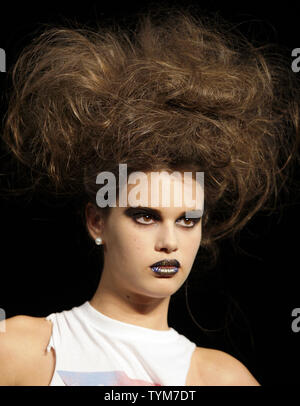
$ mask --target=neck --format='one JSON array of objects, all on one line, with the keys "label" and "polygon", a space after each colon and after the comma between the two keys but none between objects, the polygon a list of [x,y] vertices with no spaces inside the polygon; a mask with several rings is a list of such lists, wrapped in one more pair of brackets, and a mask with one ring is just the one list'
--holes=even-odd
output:
[{"label": "neck", "polygon": [[110,318],[130,324],[157,330],[169,330],[168,322],[167,320],[170,297],[158,298],[149,297],[134,293],[125,289],[121,291],[111,288],[102,277],[93,298],[89,302],[98,311]]}]

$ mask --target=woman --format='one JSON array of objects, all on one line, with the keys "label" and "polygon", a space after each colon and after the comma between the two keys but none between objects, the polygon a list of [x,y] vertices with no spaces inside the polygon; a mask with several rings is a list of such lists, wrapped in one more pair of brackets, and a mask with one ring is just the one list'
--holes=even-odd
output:
[{"label": "woman", "polygon": [[[298,87],[278,56],[263,48],[256,48],[219,20],[192,17],[188,12],[172,9],[164,16],[152,13],[140,17],[135,31],[117,30],[103,26],[95,30],[84,28],[48,28],[21,53],[12,72],[13,87],[2,137],[9,150],[30,172],[34,186],[39,185],[51,192],[80,198],[79,210],[89,235],[99,245],[102,271],[98,288],[92,298],[74,308],[42,318],[17,316],[6,321],[6,333],[0,336],[0,384],[16,385],[260,385],[242,363],[225,352],[200,347],[167,325],[170,298],[187,280],[198,252],[213,265],[218,255],[217,240],[237,234],[258,210],[264,208],[286,183],[295,158],[299,140],[298,117]],[[154,188],[153,173],[170,182],[170,188]],[[129,176],[140,176],[139,190],[132,190],[137,186]],[[126,176],[120,175],[120,165],[126,165]],[[192,205],[186,204],[185,195],[193,196]],[[158,204],[154,206],[150,197],[158,195]],[[194,175],[185,185],[184,174]],[[204,174],[204,184],[198,178],[199,173]],[[98,181],[107,175],[107,184]]]}]

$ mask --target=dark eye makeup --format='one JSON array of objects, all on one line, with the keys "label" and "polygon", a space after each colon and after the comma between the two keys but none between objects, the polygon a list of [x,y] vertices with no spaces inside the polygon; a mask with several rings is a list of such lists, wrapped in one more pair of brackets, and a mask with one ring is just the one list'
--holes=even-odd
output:
[{"label": "dark eye makeup", "polygon": [[[135,208],[131,207],[127,209],[126,209],[124,213],[127,216],[133,219],[138,225],[146,226],[154,223],[142,223],[136,220],[143,217],[147,218],[147,221],[152,219],[157,221],[161,221],[162,219],[160,215],[158,210],[145,208],[141,209],[142,208]],[[201,217],[195,217],[191,218],[184,216],[186,215],[182,215],[175,221],[177,222],[181,220],[192,221],[192,225],[188,225],[182,227],[184,228],[193,228],[201,219]]]}]

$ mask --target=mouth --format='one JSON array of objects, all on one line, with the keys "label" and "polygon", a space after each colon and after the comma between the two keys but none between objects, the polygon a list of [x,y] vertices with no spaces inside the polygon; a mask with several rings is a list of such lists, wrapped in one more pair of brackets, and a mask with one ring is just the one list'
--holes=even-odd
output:
[{"label": "mouth", "polygon": [[152,270],[156,275],[157,276],[170,278],[178,272],[180,265],[178,261],[176,260],[165,260],[154,263],[150,267]]},{"label": "mouth", "polygon": [[178,272],[178,268],[174,267],[151,267],[152,271],[158,276],[163,277],[170,277],[174,275]]}]

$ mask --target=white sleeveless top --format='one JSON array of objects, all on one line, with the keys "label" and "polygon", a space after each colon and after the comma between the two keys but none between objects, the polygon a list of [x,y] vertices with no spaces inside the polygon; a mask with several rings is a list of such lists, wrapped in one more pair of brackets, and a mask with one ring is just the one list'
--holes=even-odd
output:
[{"label": "white sleeveless top", "polygon": [[49,386],[185,386],[187,375],[190,365],[192,354],[196,348],[195,344],[172,328],[168,330],[155,330],[126,323],[110,318],[97,310],[87,301],[81,305],[65,311],[50,314],[45,318],[52,322],[52,334],[46,351],[50,351],[52,346],[56,355],[56,361],[55,370]]}]

